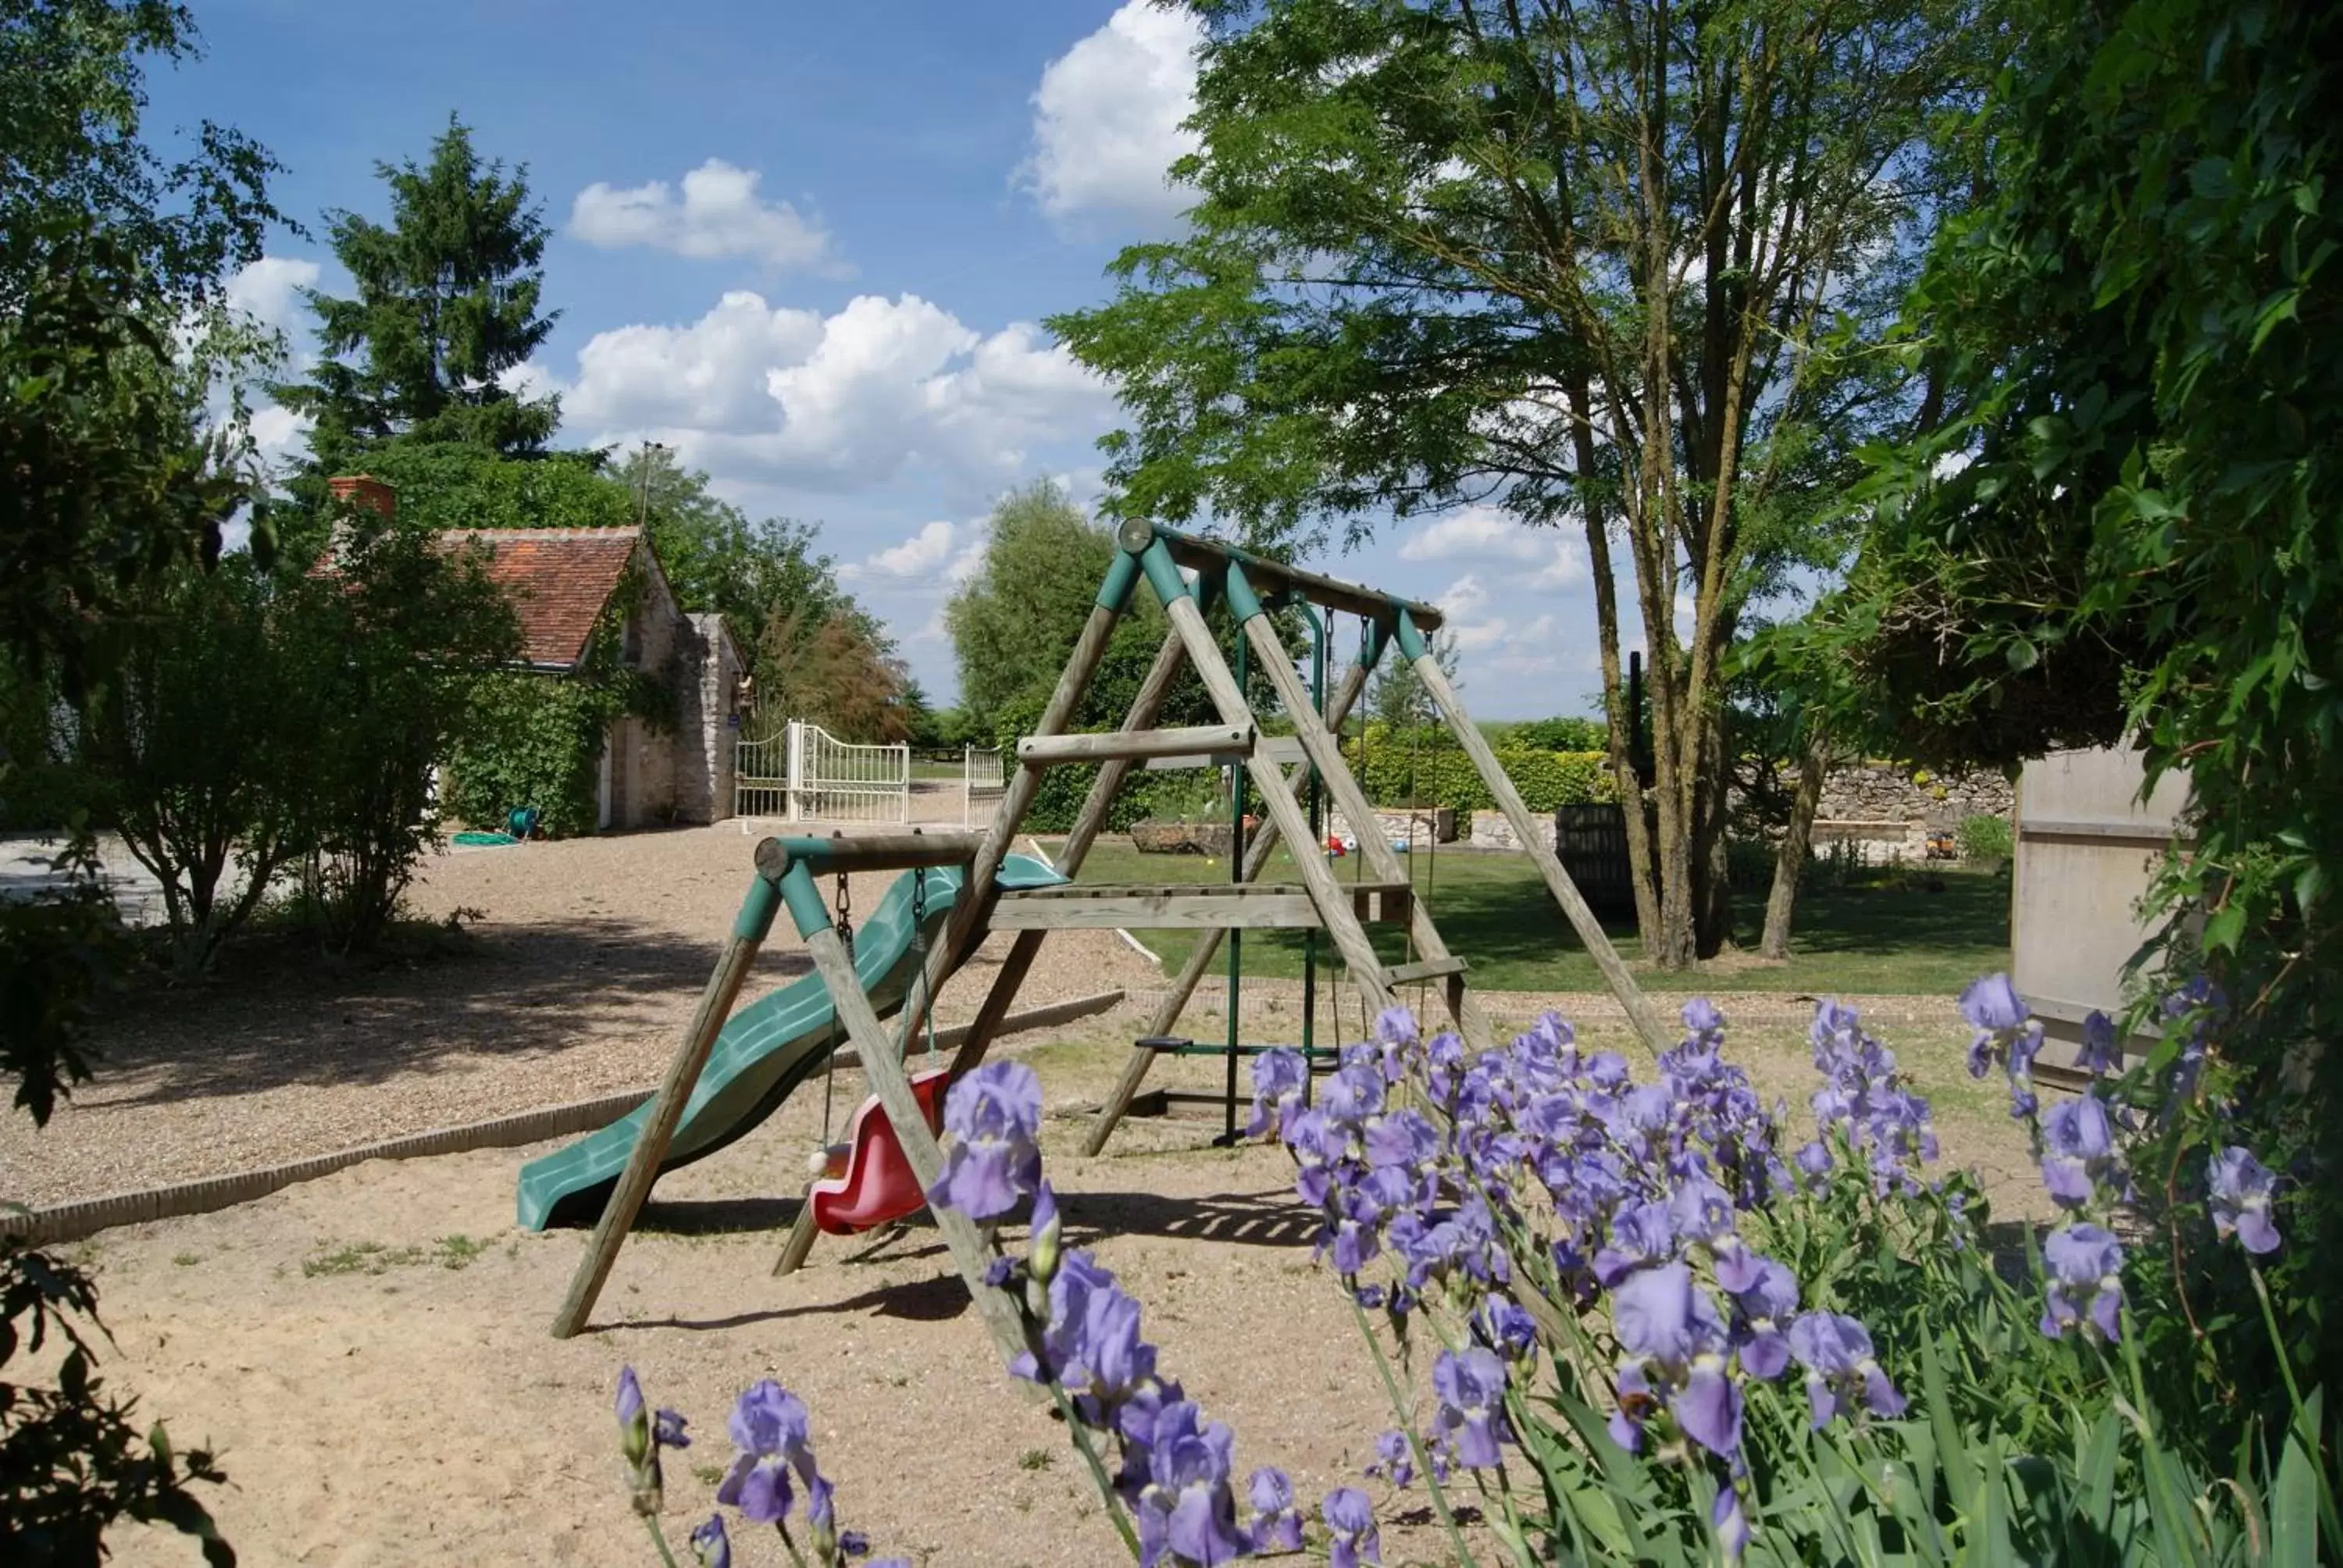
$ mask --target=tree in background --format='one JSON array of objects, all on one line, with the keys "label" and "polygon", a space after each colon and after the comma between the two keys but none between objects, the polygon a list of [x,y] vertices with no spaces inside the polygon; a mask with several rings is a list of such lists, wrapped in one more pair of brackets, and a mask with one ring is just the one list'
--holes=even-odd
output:
[{"label": "tree in background", "polygon": [[[1367,697],[1368,716],[1395,735],[1441,724],[1440,712],[1411,664],[1388,654],[1373,678]],[[1463,683],[1460,672],[1460,656],[1453,632],[1444,627],[1436,630],[1425,644],[1440,669],[1461,692]]]},{"label": "tree in background", "polygon": [[[1080,357],[1115,382],[1132,427],[1108,438],[1116,508],[1180,520],[1207,508],[1272,539],[1313,541],[1335,517],[1423,510],[1485,498],[1534,525],[1572,521],[1585,532],[1595,590],[1613,765],[1623,799],[1636,797],[1625,719],[1613,545],[1624,542],[1650,663],[1657,855],[1646,858],[1642,814],[1627,812],[1636,866],[1658,865],[1658,887],[1638,886],[1648,954],[1675,968],[1724,940],[1724,658],[1770,557],[1811,551],[1801,531],[1848,470],[1855,444],[1907,411],[1909,385],[1877,350],[1945,190],[1929,136],[1941,116],[1971,100],[2000,49],[1986,0],[1877,0],[1825,7],[1797,0],[1682,9],[1659,3],[1587,7],[1372,0],[1196,0],[1211,26],[1197,91],[1202,150],[1174,170],[1201,191],[1185,239],[1125,250],[1114,302],[1052,321]],[[1692,599],[1690,636],[1674,629],[1678,592]]]},{"label": "tree in background", "polygon": [[903,663],[872,630],[866,618],[847,608],[776,608],[758,646],[756,689],[759,708],[766,712],[817,723],[840,739],[858,743],[901,743],[910,740],[917,716],[906,699],[912,687]]},{"label": "tree in background", "polygon": [[306,290],[324,356],[307,382],[275,388],[280,401],[316,418],[310,444],[317,476],[350,471],[369,450],[396,437],[420,442],[456,442],[511,457],[540,452],[559,421],[558,397],[528,397],[508,384],[551,331],[556,315],[540,313],[541,258],[549,230],[529,198],[526,170],[479,158],[468,128],[453,116],[425,164],[377,165],[390,195],[391,219],[387,227],[347,209],[327,214],[332,248],[357,286],[354,298]]},{"label": "tree in background", "polygon": [[890,654],[882,628],[865,615],[838,582],[833,560],[818,551],[819,526],[776,518],[752,521],[739,508],[711,494],[708,474],[683,467],[665,447],[647,445],[630,453],[613,474],[645,522],[670,585],[685,608],[724,614],[739,645],[759,658],[764,633],[779,611],[802,612],[799,624],[809,631],[837,609],[862,618],[864,630]]}]

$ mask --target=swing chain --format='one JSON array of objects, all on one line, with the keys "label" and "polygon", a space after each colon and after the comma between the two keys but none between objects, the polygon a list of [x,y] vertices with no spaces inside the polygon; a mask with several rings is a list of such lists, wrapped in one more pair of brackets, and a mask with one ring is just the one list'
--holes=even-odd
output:
[{"label": "swing chain", "polygon": [[846,872],[841,870],[837,874],[835,890],[836,923],[840,941],[850,960],[854,953],[854,936],[850,880]]}]

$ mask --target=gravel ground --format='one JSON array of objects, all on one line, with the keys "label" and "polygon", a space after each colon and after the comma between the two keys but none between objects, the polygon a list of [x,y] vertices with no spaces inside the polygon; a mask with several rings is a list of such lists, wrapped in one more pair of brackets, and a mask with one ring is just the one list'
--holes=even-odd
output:
[{"label": "gravel ground", "polygon": [[[96,1269],[116,1343],[102,1369],[185,1444],[216,1444],[234,1483],[207,1499],[246,1563],[628,1563],[649,1561],[618,1476],[607,1402],[618,1365],[633,1362],[653,1399],[689,1412],[702,1441],[669,1467],[669,1534],[707,1513],[731,1395],[755,1377],[775,1376],[807,1399],[845,1520],[920,1564],[1097,1565],[1121,1555],[1057,1427],[1003,1377],[932,1229],[817,1246],[809,1268],[784,1281],[768,1277],[823,1117],[820,1095],[799,1095],[732,1149],[662,1181],[582,1337],[557,1343],[545,1332],[585,1244],[582,1231],[525,1235],[510,1225],[517,1169],[552,1145],[364,1165],[216,1214],[119,1229],[68,1250]],[[106,1026],[102,1074],[37,1137],[22,1116],[0,1120],[0,1192],[42,1203],[250,1167],[652,1082],[702,982],[745,881],[750,837],[720,828],[452,854],[433,861],[415,902],[427,916],[464,915],[465,935],[366,970],[272,962],[206,986],[155,989]],[[1170,1372],[1238,1435],[1238,1464],[1283,1464],[1307,1501],[1358,1476],[1389,1416],[1338,1292],[1313,1264],[1281,1153],[1210,1148],[1216,1120],[1131,1120],[1100,1159],[1075,1152],[1162,979],[1108,933],[1056,933],[1022,996],[1034,1002],[1124,986],[1135,994],[1117,1014],[1002,1042],[1041,1072],[1051,1111],[1045,1137],[1073,1235],[1131,1283]],[[1947,1161],[1980,1169],[2004,1213],[2035,1210],[2022,1140],[1991,1091],[1961,1072],[1962,1031],[1940,999],[1879,998],[1863,1005],[1936,1102]],[[1735,996],[1733,1058],[1795,1108],[1811,1090],[1804,998]],[[1508,1027],[1554,1006],[1590,1044],[1637,1049],[1607,997],[1494,995],[1485,1001]],[[1388,1563],[1446,1557],[1416,1498],[1381,1504]],[[1247,1039],[1293,1039],[1301,988],[1270,981],[1245,988]],[[126,1565],[191,1562],[184,1541],[131,1529],[116,1543]],[[1001,942],[945,995],[947,1020],[974,1010]],[[1223,1038],[1223,995],[1210,986],[1181,1026],[1199,1040]],[[1216,1087],[1218,1060],[1163,1061],[1155,1082]],[[1324,1037],[1357,1038],[1356,1002],[1320,999]],[[837,1080],[840,1121],[867,1091],[850,1070]],[[803,956],[780,943],[761,973],[802,973]],[[763,1539],[741,1545],[743,1564],[779,1561]],[[884,878],[853,890],[867,909]]]},{"label": "gravel ground", "polygon": [[[38,1133],[22,1114],[0,1118],[0,1196],[37,1206],[264,1167],[412,1132],[474,1121],[655,1084],[706,980],[748,883],[754,838],[732,825],[447,852],[428,862],[410,900],[421,918],[460,922],[463,934],[410,943],[406,957],[360,967],[252,950],[206,983],[151,982],[98,1031],[99,1072]],[[1061,932],[1051,940],[1018,994],[1021,1008],[1161,981],[1161,975],[1107,932]],[[945,1025],[973,1016],[1011,939],[996,936],[943,991],[937,1012]],[[778,922],[752,983],[780,984],[811,969],[787,920]],[[892,874],[851,878],[854,906],[874,908]]]}]

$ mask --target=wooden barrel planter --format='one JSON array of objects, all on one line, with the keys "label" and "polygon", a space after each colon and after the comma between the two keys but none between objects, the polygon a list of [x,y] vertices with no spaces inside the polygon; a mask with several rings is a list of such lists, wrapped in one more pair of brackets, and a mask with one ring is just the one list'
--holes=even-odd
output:
[{"label": "wooden barrel planter", "polygon": [[1604,915],[1632,914],[1634,909],[1631,859],[1622,807],[1614,803],[1565,805],[1555,809],[1557,858],[1592,909]]}]

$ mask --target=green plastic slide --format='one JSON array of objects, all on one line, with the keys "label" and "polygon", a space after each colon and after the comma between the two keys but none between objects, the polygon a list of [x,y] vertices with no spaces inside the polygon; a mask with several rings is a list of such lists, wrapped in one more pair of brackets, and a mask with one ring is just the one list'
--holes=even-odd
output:
[{"label": "green plastic slide", "polygon": [[[738,1010],[721,1030],[683,1113],[660,1171],[662,1174],[715,1152],[761,1123],[846,1038],[820,975],[809,974]],[[552,1225],[592,1223],[598,1217],[651,1111],[650,1101],[598,1131],[523,1166],[518,1184],[518,1222],[532,1231]],[[930,941],[937,940],[963,884],[960,868],[938,868],[902,875],[854,931],[854,956],[858,977],[882,1018],[898,1010],[920,963],[911,940],[914,879],[926,878],[924,927]],[[996,881],[1005,891],[1056,885],[1066,879],[1039,859],[1011,854],[1003,862]]]}]

